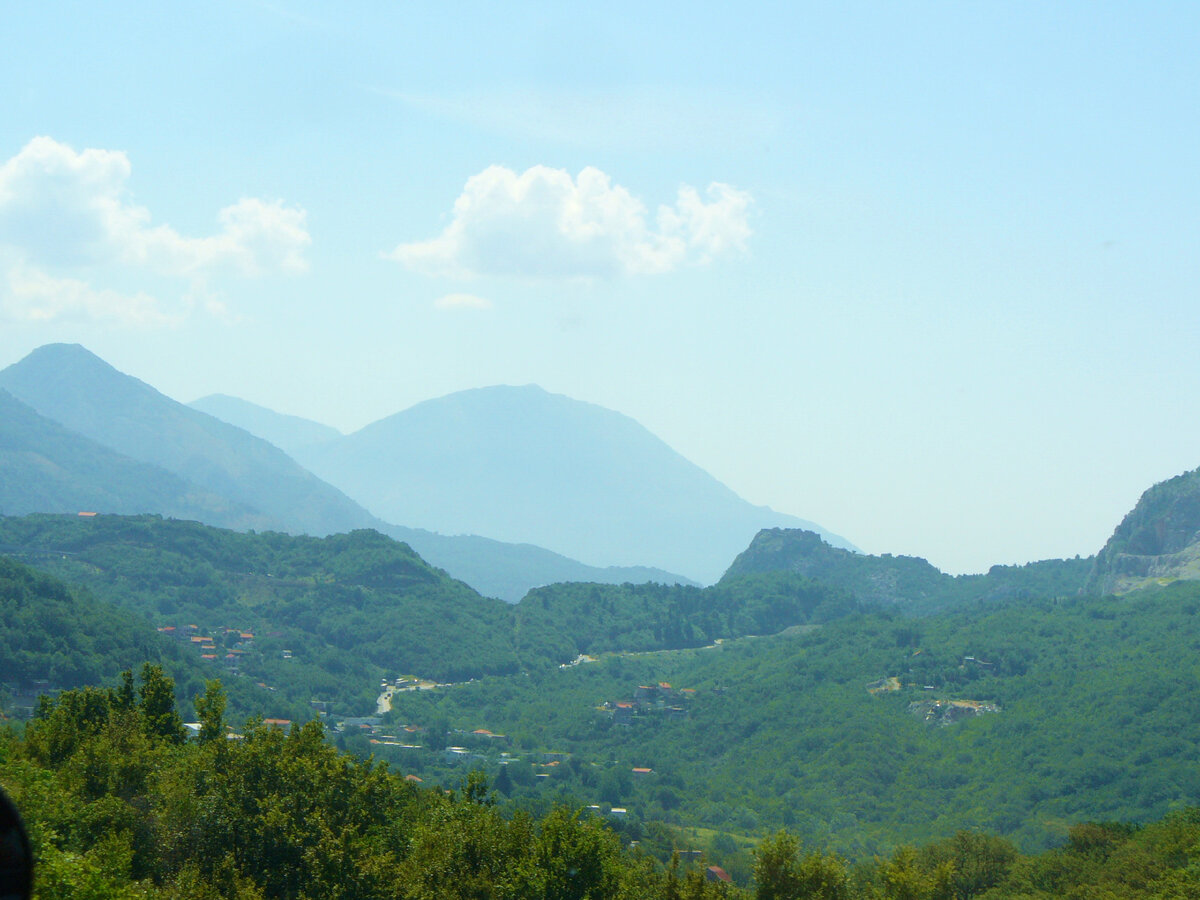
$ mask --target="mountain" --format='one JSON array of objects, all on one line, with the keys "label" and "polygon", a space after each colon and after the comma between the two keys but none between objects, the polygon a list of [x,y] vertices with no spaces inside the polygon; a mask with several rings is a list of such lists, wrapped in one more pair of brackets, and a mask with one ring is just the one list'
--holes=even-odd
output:
[{"label": "mountain", "polygon": [[1143,494],[1134,508],[1124,518],[1097,557],[1089,582],[1093,589],[1101,592],[1120,594],[1153,584],[1177,580],[1200,581],[1200,468],[1153,485]]},{"label": "mountain", "polygon": [[420,529],[389,525],[380,529],[390,536],[407,543],[424,558],[485,594],[515,604],[533,588],[556,583],[579,582],[619,585],[628,583],[695,584],[690,579],[655,567],[637,566],[591,566],[531,544],[508,543],[473,535],[444,535]]},{"label": "mountain", "polygon": [[[369,527],[409,543],[421,556],[487,595],[515,603],[532,587],[565,580],[617,583],[653,580],[671,583],[688,580],[660,569],[627,567],[595,568],[538,547],[511,544],[470,536],[447,536],[383,522],[299,465],[283,451],[259,436],[168,398],[150,386],[113,368],[81,346],[58,344],[41,347],[0,374],[0,509],[3,513],[100,511],[118,513],[152,513],[225,527],[323,535]],[[247,415],[247,424],[277,433],[338,434],[332,429],[264,411],[266,415]],[[262,409],[239,401],[217,402],[222,409]]]},{"label": "mountain", "polygon": [[254,509],[289,531],[325,534],[381,524],[361,507],[308,472],[275,446],[242,430],[168,398],[145,383],[120,372],[79,345],[51,344],[42,347],[0,372],[0,386],[44,416],[134,460],[159,466],[209,491]]},{"label": "mountain", "polygon": [[294,458],[298,451],[339,438],[343,434],[332,427],[296,416],[286,415],[232,396],[221,394],[213,394],[191,402],[189,406],[264,439],[278,447]]},{"label": "mountain", "polygon": [[[252,682],[268,682],[294,705],[318,696],[371,711],[381,673],[412,673],[442,681],[517,671],[508,604],[484,597],[425,562],[407,546],[369,529],[320,538],[270,532],[249,534],[152,516],[36,516],[0,518],[0,552],[85,588],[94,596],[180,633],[191,624],[215,646],[211,677],[226,671],[228,653],[238,652],[237,669]],[[201,647],[185,639],[197,664],[201,658]],[[254,633],[252,649],[241,644],[241,632]]]},{"label": "mountain", "polygon": [[132,513],[153,511],[173,517],[199,519],[232,528],[269,528],[273,522],[248,507],[202,489],[163,468],[134,460],[115,452],[36,413],[7,392],[0,389],[0,511],[10,516],[34,512],[69,513],[92,511],[111,513]]},{"label": "mountain", "polygon": [[656,565],[705,583],[717,580],[726,564],[761,528],[776,526],[812,528],[840,547],[848,542],[800,519],[750,504],[627,416],[531,386],[500,386],[470,390],[427,401],[333,441],[297,450],[299,461],[382,518],[447,534],[470,533],[505,541],[535,544],[594,565]]},{"label": "mountain", "polygon": [[754,574],[782,571],[798,574],[851,592],[859,602],[869,606],[895,606],[910,612],[928,613],[973,600],[1004,600],[1019,596],[1062,596],[1080,593],[1092,568],[1092,559],[1046,560],[1019,566],[993,566],[986,574],[950,576],[920,557],[863,554],[832,546],[810,530],[763,529],[733,562],[721,583]]}]

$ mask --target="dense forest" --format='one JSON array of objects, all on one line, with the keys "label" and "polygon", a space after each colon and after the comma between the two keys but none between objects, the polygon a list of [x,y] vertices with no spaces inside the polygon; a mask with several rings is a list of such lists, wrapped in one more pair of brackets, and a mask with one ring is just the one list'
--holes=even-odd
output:
[{"label": "dense forest", "polygon": [[[700,854],[744,885],[752,883],[764,838],[783,829],[807,846],[846,860],[847,891],[870,860],[894,860],[905,846],[939,846],[959,833],[994,834],[1014,853],[1045,854],[1073,839],[1079,821],[1151,823],[1200,802],[1196,747],[1200,746],[1200,584],[1177,580],[1119,597],[1089,596],[1076,587],[1092,563],[1081,559],[994,569],[985,576],[935,581],[960,595],[927,593],[912,604],[870,602],[854,584],[853,572],[887,572],[888,558],[841,559],[842,583],[828,585],[786,565],[731,572],[714,587],[568,584],[540,587],[515,606],[483,597],[428,565],[404,545],[368,530],[323,539],[227,531],[152,517],[31,516],[1,519],[0,616],[4,708],[14,711],[39,684],[51,694],[25,736],[11,735],[14,758],[26,758],[55,715],[126,716],[132,691],[123,680],[116,694],[90,689],[144,663],[181,686],[177,715],[204,724],[206,685],[219,677],[228,720],[283,719],[346,766],[397,773],[405,792],[420,783],[456,790],[476,770],[491,783],[495,828],[536,824],[577,809],[616,848],[637,845],[647,878],[669,877],[673,851],[684,851],[682,875]],[[292,741],[254,724],[225,753],[263,741]],[[175,877],[133,867],[130,877],[160,886]],[[1104,825],[1110,842],[1133,841],[1136,829]],[[299,896],[293,888],[263,888],[268,896]],[[59,750],[35,759],[54,770]],[[198,753],[185,741],[170,753]]]},{"label": "dense forest", "polygon": [[224,694],[219,681],[211,681],[197,701],[203,726],[197,739],[185,739],[170,681],[158,666],[146,664],[137,679],[127,671],[114,687],[76,689],[44,702],[23,736],[0,734],[0,779],[24,813],[36,859],[36,898],[176,898],[182,900],[277,898],[422,898],[511,898],[555,900],[755,898],[759,900],[926,900],[1077,897],[1195,897],[1200,841],[1200,810],[1181,810],[1147,826],[1107,823],[1074,825],[1058,849],[1026,857],[1004,839],[966,830],[921,847],[903,846],[887,855],[849,860],[783,831],[764,837],[753,852],[753,872],[740,886],[710,860],[672,851],[665,863],[626,842],[594,814],[560,805],[535,818],[498,799],[477,771],[446,789],[419,785],[375,761],[355,759],[329,746],[317,721],[286,731],[251,720],[234,735],[224,720]]},{"label": "dense forest", "polygon": [[299,537],[273,532],[247,534],[152,516],[64,516],[0,517],[0,551],[87,590],[95,597],[177,633],[194,624],[198,635],[213,635],[217,657],[225,658],[224,630],[254,633],[254,651],[239,659],[239,672],[273,689],[274,713],[301,718],[311,699],[331,704],[347,715],[365,715],[373,710],[381,675],[412,674],[438,682],[453,682],[559,664],[586,650],[662,649],[704,645],[715,639],[778,631],[791,625],[833,618],[857,610],[857,603],[846,593],[785,572],[750,576],[706,589],[660,585],[557,585],[537,590],[516,607],[479,594],[426,563],[406,545],[367,529],[325,538]]},{"label": "dense forest", "polygon": [[[898,843],[929,840],[963,827],[1009,835],[1027,850],[1046,848],[1063,838],[1067,823],[1085,817],[1149,820],[1177,805],[1200,802],[1196,748],[1200,746],[1199,585],[1178,583],[1120,599],[1077,597],[976,605],[939,616],[914,619],[876,611],[767,638],[737,640],[695,650],[602,655],[592,662],[513,679],[487,679],[443,691],[396,695],[392,720],[467,733],[480,728],[509,736],[516,757],[538,748],[572,755],[572,766],[546,769],[549,779],[531,778],[522,765],[511,767],[512,797],[536,806],[548,797],[629,808],[629,819],[701,825],[735,837],[786,826],[806,838],[854,855],[886,852]],[[412,766],[417,758],[385,746],[375,750]],[[598,769],[616,761],[624,767],[614,775]],[[653,769],[648,775],[630,776],[633,768]]]}]

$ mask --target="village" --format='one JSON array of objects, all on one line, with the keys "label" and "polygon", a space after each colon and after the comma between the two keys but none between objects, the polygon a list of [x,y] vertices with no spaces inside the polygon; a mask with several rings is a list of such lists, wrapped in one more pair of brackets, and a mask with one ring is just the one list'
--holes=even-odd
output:
[{"label": "village", "polygon": [[[909,702],[907,709],[909,714],[932,726],[949,726],[976,716],[1001,712],[1000,706],[994,702],[971,699],[954,699],[942,697],[927,697]],[[903,683],[898,676],[885,676],[866,685],[867,692],[874,696],[904,691],[934,692],[938,690],[937,685],[912,683]],[[993,663],[971,656],[963,656],[958,669],[974,668],[986,672],[994,669]]]}]

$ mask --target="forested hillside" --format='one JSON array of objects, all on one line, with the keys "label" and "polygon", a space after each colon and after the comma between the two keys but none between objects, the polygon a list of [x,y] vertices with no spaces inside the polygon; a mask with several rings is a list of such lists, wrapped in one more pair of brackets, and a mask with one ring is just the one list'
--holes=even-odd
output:
[{"label": "forested hillside", "polygon": [[487,897],[527,900],[750,900],[922,900],[1087,897],[1193,897],[1200,854],[1200,812],[1186,808],[1148,826],[1087,823],[1068,828],[1061,849],[1024,857],[1004,839],[966,830],[921,847],[904,846],[882,857],[848,860],[782,831],[761,841],[753,852],[752,870],[736,884],[712,858],[692,858],[681,834],[665,832],[652,844],[667,860],[630,847],[596,815],[559,805],[533,818],[504,803],[477,774],[459,780],[449,791],[419,785],[380,764],[346,757],[326,744],[319,722],[285,731],[253,721],[229,734],[220,682],[210,681],[200,702],[202,729],[197,739],[187,740],[173,707],[171,680],[150,664],[106,687],[79,689],[44,704],[23,738],[0,733],[0,779],[23,812],[35,856],[36,898],[111,898],[355,900],[476,900]]},{"label": "forested hillside", "polygon": [[[665,653],[615,654],[519,680],[491,679],[433,694],[405,694],[395,698],[395,722],[506,734],[518,749],[570,753],[572,766],[532,771],[552,773],[548,781],[514,775],[512,795],[536,804],[554,796],[624,807],[640,820],[698,824],[736,835],[787,826],[806,838],[856,856],[887,851],[899,842],[928,840],[961,828],[980,828],[1010,836],[1028,850],[1049,846],[1064,837],[1066,823],[1082,818],[1149,820],[1180,804],[1200,802],[1196,747],[1200,746],[1200,585],[1183,585],[1123,599],[1078,597],[1012,601],[917,619],[884,614],[855,616],[769,638],[728,641],[715,647]],[[625,767],[623,778],[605,777],[594,767],[616,761]],[[653,773],[629,776],[639,766]]]},{"label": "forested hillside", "polygon": [[[253,682],[269,685],[299,716],[312,699],[333,702],[350,714],[371,713],[382,672],[412,672],[441,681],[516,670],[506,603],[482,597],[424,562],[406,546],[369,530],[317,539],[275,533],[245,534],[151,516],[32,517],[0,519],[0,546],[72,583],[84,584],[98,597],[134,611],[191,645],[190,637],[209,637],[214,674],[234,665]],[[244,648],[241,633],[253,634],[252,645]],[[205,643],[190,648],[200,660]]]},{"label": "forested hillside", "polygon": [[[791,571],[730,574],[715,587],[559,585],[536,590],[515,607],[484,598],[427,565],[407,547],[371,531],[321,538],[239,533],[150,517],[31,516],[0,520],[0,542],[7,551],[139,613],[164,632],[155,639],[230,682],[237,705],[300,721],[325,713],[331,721],[373,713],[380,678],[388,677],[390,712],[337,734],[337,742],[429,780],[453,781],[475,766],[485,769],[515,806],[543,815],[557,802],[625,811],[611,821],[627,837],[661,848],[663,827],[682,829],[699,848],[722,855],[739,878],[750,872],[749,841],[764,831],[786,826],[809,842],[861,858],[973,828],[1004,835],[1031,852],[1063,840],[1069,822],[1085,819],[1147,821],[1200,799],[1194,748],[1200,745],[1200,669],[1191,663],[1200,647],[1200,585],[1181,582],[1119,599],[1081,595],[1073,580],[1086,560],[996,569],[970,582],[973,594],[934,614],[918,615],[901,601],[887,606],[862,602],[851,587],[832,587]],[[888,561],[864,557],[851,562],[884,567]]]},{"label": "forested hillside", "polygon": [[[212,678],[212,669],[176,643],[162,640],[148,619],[130,610],[120,608],[11,559],[0,557],[0,713],[19,718],[36,706],[40,695],[53,695],[61,690],[110,681],[121,671],[150,661],[162,666],[178,683],[185,699],[201,691],[206,677]],[[243,715],[272,708],[272,696],[244,681],[230,684],[231,708]]]},{"label": "forested hillside", "polygon": [[929,613],[976,600],[1001,601],[1018,598],[1072,595],[1082,591],[1093,566],[1092,559],[1043,560],[1020,566],[992,566],[986,574],[952,576],[942,572],[920,557],[863,554],[830,545],[811,531],[777,528],[760,530],[748,548],[736,557],[723,578],[730,579],[753,573],[791,572],[850,591],[861,603],[882,606],[895,606],[907,612]]}]

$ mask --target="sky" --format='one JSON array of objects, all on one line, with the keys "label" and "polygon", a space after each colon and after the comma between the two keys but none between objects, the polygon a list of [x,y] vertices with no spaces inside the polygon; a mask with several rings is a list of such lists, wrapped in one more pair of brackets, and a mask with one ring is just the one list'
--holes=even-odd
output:
[{"label": "sky", "polygon": [[426,399],[487,384],[531,384],[626,413],[750,501],[820,523],[868,552],[920,555],[951,573],[1097,551],[1148,486],[1200,464],[1200,7],[1190,3],[982,3],[338,4],[216,1],[202,5],[18,3],[5,11],[0,100],[0,367],[51,341],[76,342],[183,403],[218,391],[350,431]]}]

